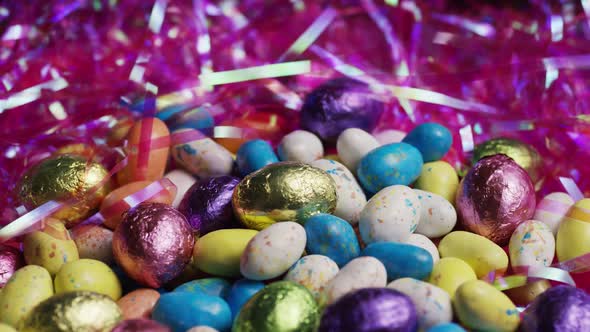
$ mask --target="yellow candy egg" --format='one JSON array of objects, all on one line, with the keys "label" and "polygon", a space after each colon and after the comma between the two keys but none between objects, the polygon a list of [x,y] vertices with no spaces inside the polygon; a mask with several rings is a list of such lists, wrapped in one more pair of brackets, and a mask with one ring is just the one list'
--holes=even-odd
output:
[{"label": "yellow candy egg", "polygon": [[556,246],[557,256],[560,262],[580,256],[590,252],[590,228],[590,197],[576,202],[566,215],[564,219],[559,226],[556,241]]},{"label": "yellow candy egg", "polygon": [[477,280],[476,274],[468,264],[462,260],[454,257],[446,257],[440,259],[433,267],[429,282],[430,283],[444,290],[453,298],[458,287],[468,281]]},{"label": "yellow candy egg", "polygon": [[240,277],[240,258],[250,240],[259,232],[255,230],[243,229],[223,229],[216,231],[210,232],[197,240],[193,252],[193,259],[197,267],[203,271],[217,276],[236,277]]},{"label": "yellow candy egg", "polygon": [[443,197],[453,205],[455,202],[455,196],[459,183],[459,179],[456,171],[450,164],[444,161],[435,161],[433,162],[429,162],[424,164],[419,178],[417,180],[414,185],[415,188],[437,194]]},{"label": "yellow candy egg", "polygon": [[9,325],[0,323],[0,332],[17,332],[17,330],[11,326]]},{"label": "yellow candy egg", "polygon": [[114,272],[105,264],[99,261],[90,259],[81,259],[76,261],[70,262],[64,265],[56,275],[54,284],[56,293],[62,293],[72,291],[86,290],[106,295],[117,301],[121,296],[121,284]]}]

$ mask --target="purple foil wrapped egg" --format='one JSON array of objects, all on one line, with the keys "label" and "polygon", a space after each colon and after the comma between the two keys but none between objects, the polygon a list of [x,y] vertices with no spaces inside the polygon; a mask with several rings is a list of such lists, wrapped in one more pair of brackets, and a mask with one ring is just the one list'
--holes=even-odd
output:
[{"label": "purple foil wrapped egg", "polygon": [[15,271],[26,265],[22,254],[18,249],[0,244],[0,289],[3,288]]},{"label": "purple foil wrapped egg", "polygon": [[112,332],[171,332],[171,329],[166,326],[159,323],[153,320],[145,319],[133,319],[122,321],[110,331]]},{"label": "purple foil wrapped egg", "polygon": [[127,275],[139,283],[154,288],[158,288],[163,284],[173,279],[181,273],[191,258],[195,240],[192,229],[183,215],[171,206],[161,203],[142,203],[128,211],[123,220],[116,229],[113,235],[113,252],[115,259]]},{"label": "purple foil wrapped egg", "polygon": [[505,245],[518,225],[523,222],[532,218],[535,210],[535,193],[534,186],[527,172],[512,159],[504,155],[494,155],[478,161],[460,183],[456,196],[456,205],[460,223],[467,230],[485,237],[500,245]]},{"label": "purple foil wrapped egg", "polygon": [[326,82],[313,90],[306,96],[304,104],[301,110],[301,128],[317,134],[323,141],[335,142],[341,132],[349,128],[360,128],[370,133],[375,127],[384,110],[384,104],[376,98],[365,83],[348,78],[338,78]]},{"label": "purple foil wrapped egg", "polygon": [[590,296],[582,290],[571,286],[560,285],[549,289],[537,297],[527,308],[524,312],[522,317],[521,328],[523,332],[567,332],[590,331]]},{"label": "purple foil wrapped egg", "polygon": [[232,205],[232,197],[234,189],[238,184],[241,179],[231,176],[219,176],[198,181],[189,188],[180,204],[178,209],[187,219],[193,230],[201,236],[216,230],[228,228],[236,228],[240,227],[234,216]]},{"label": "purple foil wrapped egg", "polygon": [[320,326],[318,332],[347,331],[354,327],[354,331],[362,332],[379,331],[402,332],[408,331],[409,332],[417,331],[418,325],[416,309],[411,299],[407,296],[395,290],[388,288],[364,288],[348,294],[344,296],[334,303],[327,307],[322,316]]}]

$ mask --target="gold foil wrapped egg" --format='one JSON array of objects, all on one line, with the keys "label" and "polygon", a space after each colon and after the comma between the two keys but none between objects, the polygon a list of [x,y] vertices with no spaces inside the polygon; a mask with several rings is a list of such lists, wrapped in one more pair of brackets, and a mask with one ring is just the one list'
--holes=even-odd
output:
[{"label": "gold foil wrapped egg", "polygon": [[92,292],[84,291],[74,291],[55,295],[36,306],[23,321],[19,330],[21,332],[109,332],[118,322],[122,320],[122,313],[116,302],[107,296]]},{"label": "gold foil wrapped egg", "polygon": [[261,230],[276,222],[287,221],[296,221],[302,223],[310,216],[319,213],[334,213],[337,201],[336,186],[332,178],[324,171],[306,164],[294,162],[283,162],[269,165],[245,177],[237,186],[233,194],[233,205],[235,213],[245,226],[252,229]]},{"label": "gold foil wrapped egg", "polygon": [[[98,188],[108,172],[101,164],[90,161],[81,156],[67,155],[62,155],[49,158],[30,168],[21,178],[18,195],[21,201],[27,208],[32,209],[51,200],[65,201],[75,197],[77,203],[61,209],[51,216],[62,221],[69,228],[83,220],[96,210],[105,196],[110,192],[110,185],[108,181]],[[95,190],[93,194],[88,193]]]}]

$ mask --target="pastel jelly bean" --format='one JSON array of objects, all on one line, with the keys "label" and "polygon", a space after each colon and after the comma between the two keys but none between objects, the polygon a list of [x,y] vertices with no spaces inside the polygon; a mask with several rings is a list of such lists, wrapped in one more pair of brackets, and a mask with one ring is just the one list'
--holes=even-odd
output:
[{"label": "pastel jelly bean", "polygon": [[510,262],[514,270],[518,267],[526,266],[530,268],[539,268],[551,265],[554,257],[555,249],[555,240],[549,226],[540,221],[533,220],[529,220],[520,224],[511,236],[509,244]]},{"label": "pastel jelly bean", "polygon": [[204,325],[212,327],[220,331],[227,331],[231,328],[232,318],[231,311],[229,305],[220,297],[203,294],[199,294],[184,292],[173,292],[161,295],[152,312],[152,319],[168,326],[175,332],[183,332],[195,326]]},{"label": "pastel jelly bean", "polygon": [[450,164],[444,161],[436,161],[424,163],[419,177],[414,184],[415,188],[436,194],[441,196],[453,205],[455,201],[456,192],[459,186],[459,179],[456,171]]},{"label": "pastel jelly bean", "polygon": [[418,225],[421,214],[421,208],[420,201],[415,193],[410,187],[399,185],[384,188],[373,196],[362,210],[359,223],[359,228],[362,239],[366,244],[377,242],[406,242],[411,234],[414,232]]},{"label": "pastel jelly bean", "polygon": [[452,136],[449,130],[445,127],[436,123],[424,123],[419,125],[409,132],[404,138],[402,142],[410,144],[417,148],[422,155],[425,162],[435,161],[441,159],[449,150],[452,144]]},{"label": "pastel jelly bean", "polygon": [[259,232],[254,230],[240,229],[223,229],[208,233],[196,241],[193,252],[193,259],[197,267],[203,271],[217,276],[228,277],[236,277],[240,276],[240,259],[249,242]]},{"label": "pastel jelly bean", "polygon": [[443,236],[452,231],[457,221],[457,215],[455,209],[452,204],[439,195],[416,189],[414,191],[420,201],[421,211],[420,220],[415,232],[426,236],[429,238],[435,238]]},{"label": "pastel jelly bean", "polygon": [[460,325],[453,323],[447,323],[443,324],[440,324],[432,327],[427,330],[426,332],[465,332],[467,331],[460,326]]},{"label": "pastel jelly bean", "polygon": [[205,278],[201,279],[195,280],[182,284],[174,289],[175,292],[180,292],[203,293],[209,295],[222,297],[224,298],[227,294],[231,286],[231,285],[227,280],[220,278]]},{"label": "pastel jelly bean", "polygon": [[343,266],[351,260],[359,256],[360,251],[360,247],[354,230],[350,224],[344,220],[335,216],[328,214],[317,214],[307,219],[304,226],[307,238],[306,251],[310,254],[317,254],[326,256],[333,260],[339,266]]},{"label": "pastel jelly bean", "polygon": [[238,168],[243,176],[245,176],[270,164],[278,162],[278,158],[270,144],[263,140],[257,139],[248,141],[241,145],[237,152],[236,159]]},{"label": "pastel jelly bean", "polygon": [[572,206],[559,226],[556,239],[556,250],[557,256],[560,262],[580,256],[590,252],[590,241],[587,240],[590,238],[590,213],[586,212],[590,209],[590,198],[586,198],[577,202]]},{"label": "pastel jelly bean", "polygon": [[316,299],[327,284],[339,271],[338,265],[333,260],[326,256],[318,255],[307,255],[298,260],[289,270],[284,279],[290,281],[297,283],[307,288]]},{"label": "pastel jelly bean", "polygon": [[160,297],[160,293],[158,291],[151,289],[144,288],[131,291],[117,301],[118,306],[120,307],[124,319],[150,318],[150,317],[154,307]]},{"label": "pastel jelly bean", "polygon": [[538,220],[546,224],[551,230],[554,236],[556,235],[560,224],[569,210],[574,204],[575,202],[573,198],[567,194],[562,192],[555,192],[549,194],[542,199],[536,207],[535,213],[533,217],[534,220]]},{"label": "pastel jelly bean", "polygon": [[372,135],[361,129],[355,128],[350,128],[343,131],[339,136],[337,140],[337,146],[338,155],[344,165],[346,165],[351,171],[356,172],[359,162],[372,150],[380,146],[379,142]]},{"label": "pastel jelly bean", "polygon": [[436,246],[430,239],[423,235],[414,233],[410,235],[406,244],[407,244],[419,247],[429,252],[432,256],[433,264],[437,262],[440,258],[439,252]]},{"label": "pastel jelly bean", "polygon": [[423,164],[422,156],[418,150],[409,144],[403,143],[394,143],[378,147],[368,153],[360,162],[357,168],[357,174],[359,181],[365,190],[371,193],[375,193],[386,187],[394,185],[408,185],[414,182],[420,175]]},{"label": "pastel jelly bean", "polygon": [[377,258],[386,267],[387,275],[389,281],[401,278],[408,277],[416,279],[424,279],[429,277],[433,267],[433,262],[431,254],[422,248],[407,244],[392,242],[381,242],[370,244],[361,251],[361,256],[371,256]]},{"label": "pastel jelly bean", "polygon": [[122,290],[120,282],[114,272],[105,264],[99,261],[88,259],[81,259],[76,261],[70,262],[64,265],[57,274],[54,282],[56,294],[77,290],[86,290],[106,295],[117,301],[121,296]]},{"label": "pastel jelly bean", "polygon": [[236,317],[243,306],[252,296],[265,287],[265,285],[263,282],[246,279],[240,279],[233,284],[229,290],[225,298],[231,310],[233,319]]},{"label": "pastel jelly bean", "polygon": [[179,208],[178,207],[188,189],[196,182],[196,178],[189,173],[185,171],[180,169],[176,169],[169,172],[163,176],[168,179],[175,185],[177,189],[177,193],[171,205],[175,208]]},{"label": "pastel jelly bean", "polygon": [[377,132],[373,132],[373,135],[380,145],[384,145],[393,143],[397,143],[401,142],[406,135],[406,133],[402,131],[398,130],[391,129],[387,129],[382,131]]},{"label": "pastel jelly bean", "polygon": [[313,133],[303,130],[296,130],[284,136],[277,148],[279,158],[283,161],[296,161],[304,163],[309,163],[315,160],[322,158],[324,154],[324,149],[321,140]]},{"label": "pastel jelly bean", "polygon": [[453,298],[457,288],[463,283],[468,281],[477,280],[477,277],[471,266],[462,260],[454,257],[443,257],[434,265],[428,282],[444,290]]},{"label": "pastel jelly bean", "polygon": [[113,231],[99,225],[83,225],[75,227],[71,230],[71,234],[78,249],[79,257],[97,260],[101,261],[106,264],[112,264],[114,260],[112,248]]}]

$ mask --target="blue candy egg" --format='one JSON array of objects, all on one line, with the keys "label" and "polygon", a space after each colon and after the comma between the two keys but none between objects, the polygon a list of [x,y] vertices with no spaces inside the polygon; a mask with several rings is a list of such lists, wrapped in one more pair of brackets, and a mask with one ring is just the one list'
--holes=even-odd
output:
[{"label": "blue candy egg", "polygon": [[359,243],[353,228],[348,222],[338,217],[328,214],[316,214],[306,220],[304,227],[306,232],[307,237],[306,250],[308,254],[317,254],[326,256],[330,258],[340,267],[359,256],[360,248]]},{"label": "blue candy egg", "polygon": [[460,326],[460,325],[453,323],[447,323],[443,324],[440,324],[432,327],[427,330],[427,332],[465,332],[467,331]]},{"label": "blue candy egg", "polygon": [[224,279],[220,278],[205,278],[191,281],[183,284],[174,289],[174,292],[187,292],[196,293],[198,292],[213,296],[225,297],[230,289],[231,285],[229,282]]},{"label": "blue candy egg", "polygon": [[245,279],[240,280],[236,281],[229,291],[225,298],[230,307],[232,313],[232,317],[235,318],[238,314],[243,305],[255,294],[266,286],[263,282]]},{"label": "blue candy egg", "polygon": [[406,277],[422,280],[429,277],[433,267],[433,262],[432,255],[426,250],[422,248],[408,244],[393,242],[378,242],[370,244],[361,252],[361,256],[371,256],[382,262],[385,267],[387,272],[388,280],[393,280]]},{"label": "blue candy egg", "polygon": [[270,144],[263,140],[257,139],[255,140],[251,140],[242,144],[238,150],[236,156],[237,165],[242,175],[245,176],[270,164],[278,162],[278,158]]},{"label": "blue candy egg", "polygon": [[450,149],[452,142],[452,136],[450,131],[445,127],[436,123],[424,123],[419,125],[409,132],[402,141],[403,142],[410,144],[419,150],[422,155],[424,162],[429,162],[441,159]]},{"label": "blue candy egg", "polygon": [[168,326],[175,332],[184,332],[195,326],[207,326],[212,327],[222,332],[230,330],[232,322],[232,317],[229,305],[221,297],[207,295],[202,293],[176,292],[173,292],[161,295],[152,312],[152,319]]},{"label": "blue candy egg", "polygon": [[[204,107],[199,107],[197,108],[189,109],[187,108],[178,110],[174,113],[165,121],[170,131],[174,131],[176,130],[185,128],[190,129],[195,129],[204,131],[215,126],[214,120],[210,112]],[[163,110],[160,114],[166,110]]]},{"label": "blue candy egg", "polygon": [[420,175],[423,164],[422,154],[414,146],[404,143],[394,143],[381,146],[369,152],[360,162],[357,168],[357,174],[360,182],[364,189],[373,194],[388,186],[395,185],[408,185],[415,181]]}]

